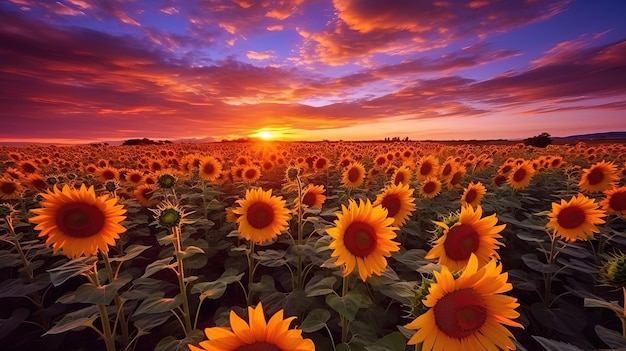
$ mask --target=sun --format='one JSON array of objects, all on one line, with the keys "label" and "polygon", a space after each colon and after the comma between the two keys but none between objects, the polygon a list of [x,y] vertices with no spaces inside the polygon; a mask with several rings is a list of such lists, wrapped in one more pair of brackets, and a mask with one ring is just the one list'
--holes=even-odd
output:
[{"label": "sun", "polygon": [[273,136],[272,132],[268,131],[264,131],[257,133],[257,136],[262,139],[265,140],[269,140],[273,138]]}]

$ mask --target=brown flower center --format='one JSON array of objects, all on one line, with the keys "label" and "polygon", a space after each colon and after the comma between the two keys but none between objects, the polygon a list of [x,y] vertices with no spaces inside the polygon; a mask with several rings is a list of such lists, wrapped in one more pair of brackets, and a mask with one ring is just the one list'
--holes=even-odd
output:
[{"label": "brown flower center", "polygon": [[584,223],[586,219],[586,215],[584,210],[579,207],[573,206],[562,208],[557,217],[557,221],[560,226],[565,229],[572,229],[580,227]]},{"label": "brown flower center", "polygon": [[469,259],[471,253],[475,253],[479,246],[479,235],[471,225],[462,223],[457,223],[449,229],[444,245],[444,248],[447,256],[456,261],[463,261]]},{"label": "brown flower center", "polygon": [[527,172],[524,168],[518,168],[520,169],[516,170],[513,176],[513,180],[516,182],[520,182],[524,180],[526,176]]},{"label": "brown flower center", "polygon": [[369,224],[362,222],[354,222],[349,225],[344,234],[344,244],[348,250],[354,255],[358,257],[366,257],[376,248],[377,238],[374,228]]},{"label": "brown flower center", "polygon": [[56,218],[57,226],[63,234],[73,237],[80,238],[90,237],[100,232],[105,225],[105,214],[96,206],[82,202],[73,202],[61,206],[57,211]]},{"label": "brown flower center", "polygon": [[249,169],[244,172],[246,180],[247,179],[252,179],[256,178],[257,174],[257,171],[254,169]]},{"label": "brown flower center", "polygon": [[428,162],[424,163],[423,163],[420,168],[420,174],[423,175],[428,175],[431,171],[432,169],[432,165]]},{"label": "brown flower center", "polygon": [[264,202],[256,202],[248,207],[247,214],[247,219],[249,223],[253,228],[260,229],[266,228],[268,226],[273,222],[274,218],[274,211],[272,207],[268,204]]},{"label": "brown flower center", "polygon": [[460,172],[456,172],[453,176],[451,180],[450,179],[450,184],[453,185],[459,184],[460,180],[462,176],[462,173]]},{"label": "brown flower center", "polygon": [[382,207],[384,207],[388,212],[387,216],[388,218],[395,217],[399,212],[401,208],[402,203],[398,196],[395,194],[389,194],[384,197],[381,202]]},{"label": "brown flower center", "polygon": [[32,185],[35,189],[40,190],[44,190],[48,188],[48,185],[45,180],[41,179],[35,179],[32,181]]},{"label": "brown flower center", "polygon": [[431,181],[426,183],[423,188],[424,193],[429,194],[433,193],[436,189],[436,183]]},{"label": "brown flower center", "polygon": [[305,193],[302,199],[302,203],[310,207],[314,206],[316,201],[316,195],[311,191],[309,191]]},{"label": "brown flower center", "polygon": [[450,164],[446,164],[442,172],[442,174],[444,177],[449,175],[452,171],[452,166]]},{"label": "brown flower center", "polygon": [[434,307],[435,323],[440,330],[451,338],[460,339],[467,337],[479,331],[481,327],[485,324],[487,317],[487,311],[483,299],[477,292],[470,288],[466,288],[448,293],[439,300]]},{"label": "brown flower center", "polygon": [[12,194],[16,192],[17,191],[17,187],[11,182],[3,182],[0,186],[0,190],[2,194]]},{"label": "brown flower center", "polygon": [[502,174],[506,174],[510,172],[512,170],[512,166],[510,165],[506,165],[502,168],[501,172]]},{"label": "brown flower center", "polygon": [[477,197],[477,193],[475,189],[469,189],[466,194],[465,199],[466,202],[471,204]]},{"label": "brown flower center", "polygon": [[210,162],[206,162],[202,167],[203,172],[210,175],[214,173],[215,172],[215,168],[213,164]]},{"label": "brown flower center", "polygon": [[609,202],[609,207],[613,210],[617,212],[624,211],[626,210],[626,191],[620,191],[615,193],[610,197]]},{"label": "brown flower center", "polygon": [[109,170],[104,170],[102,173],[102,178],[106,180],[111,180],[116,178],[116,177],[115,173]]},{"label": "brown flower center", "polygon": [[352,183],[356,182],[358,181],[360,177],[360,173],[358,168],[354,167],[348,171],[348,180]]},{"label": "brown flower center", "polygon": [[29,163],[23,163],[21,166],[21,168],[24,172],[29,173],[35,173],[36,171],[36,167],[33,165]]},{"label": "brown flower center", "polygon": [[233,350],[234,351],[282,351],[279,347],[274,344],[272,344],[264,342],[254,342],[256,343],[252,344],[243,345]]},{"label": "brown flower center", "polygon": [[604,174],[601,169],[597,168],[595,168],[588,173],[587,178],[590,185],[596,185],[600,183],[604,180]]},{"label": "brown flower center", "polygon": [[137,183],[141,181],[142,180],[142,176],[141,175],[137,173],[134,173],[130,175],[128,179],[129,179],[129,181],[133,183]]},{"label": "brown flower center", "polygon": [[401,172],[397,172],[394,181],[394,185],[399,185],[399,184],[404,182],[404,178],[405,178],[403,173]]}]

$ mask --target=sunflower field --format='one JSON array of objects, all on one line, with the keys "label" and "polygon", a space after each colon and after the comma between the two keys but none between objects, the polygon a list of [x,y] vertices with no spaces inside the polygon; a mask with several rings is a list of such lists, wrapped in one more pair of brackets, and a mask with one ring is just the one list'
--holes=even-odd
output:
[{"label": "sunflower field", "polygon": [[130,146],[93,145],[0,147],[0,349],[5,350],[52,350],[329,351],[478,350],[624,350],[626,344],[626,145],[576,143],[536,148],[514,143],[453,144],[408,142],[243,142]]}]

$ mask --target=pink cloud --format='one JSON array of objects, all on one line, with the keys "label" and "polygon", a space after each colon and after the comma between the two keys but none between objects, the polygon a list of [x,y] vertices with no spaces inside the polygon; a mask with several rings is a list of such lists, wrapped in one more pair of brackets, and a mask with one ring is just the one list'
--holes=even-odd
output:
[{"label": "pink cloud", "polygon": [[420,2],[411,0],[383,1],[333,0],[339,19],[333,26],[320,32],[304,35],[308,42],[302,51],[307,62],[321,60],[328,64],[339,65],[376,53],[399,54],[408,54],[445,46],[452,42],[461,38],[484,38],[490,33],[506,32],[518,27],[547,19],[561,12],[569,1],[557,0],[538,2],[531,2],[522,0],[490,1],[479,7],[466,7],[463,2]]}]

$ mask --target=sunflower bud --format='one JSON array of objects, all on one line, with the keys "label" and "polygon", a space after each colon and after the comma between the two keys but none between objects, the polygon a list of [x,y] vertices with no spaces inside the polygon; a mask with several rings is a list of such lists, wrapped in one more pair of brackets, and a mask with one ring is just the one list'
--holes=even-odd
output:
[{"label": "sunflower bud", "polygon": [[174,187],[176,183],[176,178],[174,175],[167,173],[162,173],[157,179],[157,183],[159,187],[163,189],[165,188],[170,189]]},{"label": "sunflower bud", "polygon": [[626,287],[626,254],[621,254],[610,257],[603,265],[600,270],[600,281],[605,284],[614,287]]},{"label": "sunflower bud", "polygon": [[300,174],[300,168],[299,168],[295,166],[289,166],[286,171],[286,176],[289,181],[295,181]]}]

